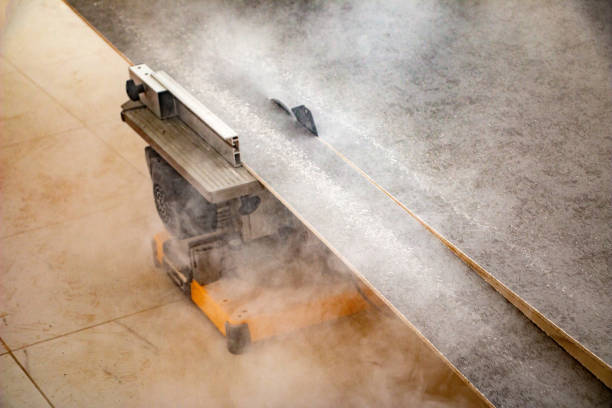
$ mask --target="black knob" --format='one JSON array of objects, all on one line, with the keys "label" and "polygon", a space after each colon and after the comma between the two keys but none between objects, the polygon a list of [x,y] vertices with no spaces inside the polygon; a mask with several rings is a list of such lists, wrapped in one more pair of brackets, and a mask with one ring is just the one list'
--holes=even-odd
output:
[{"label": "black knob", "polygon": [[126,92],[129,97],[132,101],[138,101],[139,99],[139,94],[145,91],[144,86],[144,84],[136,85],[134,81],[130,79],[126,81]]},{"label": "black knob", "polygon": [[260,197],[256,196],[240,196],[240,202],[241,204],[238,211],[240,215],[248,215],[254,212],[258,207],[261,201]]}]

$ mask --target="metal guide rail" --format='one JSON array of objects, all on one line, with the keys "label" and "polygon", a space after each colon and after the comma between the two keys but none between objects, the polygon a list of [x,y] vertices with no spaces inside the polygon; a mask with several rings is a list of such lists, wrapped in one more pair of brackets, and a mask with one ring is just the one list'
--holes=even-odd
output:
[{"label": "metal guide rail", "polygon": [[122,105],[121,119],[128,124],[168,162],[177,172],[191,183],[205,199],[212,203],[219,203],[260,191],[262,187],[252,175],[241,165],[238,136],[233,130],[192,96],[166,73],[153,71],[145,64],[129,67],[130,80],[126,82],[126,90],[131,100]]}]

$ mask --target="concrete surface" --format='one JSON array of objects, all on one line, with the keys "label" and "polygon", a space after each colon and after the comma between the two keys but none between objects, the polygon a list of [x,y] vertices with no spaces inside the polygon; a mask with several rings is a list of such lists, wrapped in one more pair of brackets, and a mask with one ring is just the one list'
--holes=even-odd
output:
[{"label": "concrete surface", "polygon": [[0,46],[0,335],[20,364],[1,345],[0,368],[0,406],[199,406],[478,406],[478,396],[437,352],[401,321],[372,311],[254,346],[252,352],[239,357],[227,353],[224,338],[160,271],[152,268],[150,237],[162,227],[154,210],[141,139],[119,119],[119,106],[124,100],[125,62],[60,1],[46,0],[9,3]]}]

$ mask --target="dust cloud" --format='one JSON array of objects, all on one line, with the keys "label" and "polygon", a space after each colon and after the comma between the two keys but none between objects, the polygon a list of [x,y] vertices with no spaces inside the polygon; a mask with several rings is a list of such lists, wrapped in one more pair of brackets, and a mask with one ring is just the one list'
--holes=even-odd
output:
[{"label": "dust cloud", "polygon": [[[177,406],[305,406],[309,407],[362,406],[408,407],[477,406],[484,405],[479,397],[416,331],[386,308],[339,258],[268,193],[273,209],[265,214],[265,221],[274,225],[266,235],[244,240],[244,217],[227,230],[229,235],[241,230],[241,238],[225,248],[217,263],[225,278],[235,279],[248,287],[255,298],[261,293],[282,292],[288,288],[299,294],[302,302],[315,301],[326,287],[345,281],[368,298],[368,307],[359,313],[253,343],[241,355],[231,355],[224,349],[221,335],[215,331],[212,338],[201,339],[202,333],[185,329],[183,352],[170,354],[181,364],[161,367],[173,378],[192,376],[175,367],[193,367],[192,356],[205,353],[209,370],[202,377],[198,396],[176,394],[181,384],[162,384],[148,397],[163,402],[170,394]],[[323,100],[316,98],[333,82],[335,89],[346,89],[346,100],[368,97],[359,93],[359,88],[349,87],[345,77],[350,71],[367,71],[367,75],[379,75],[382,68],[363,67],[360,58],[375,52],[381,44],[352,30],[341,18],[365,20],[375,18],[374,6],[352,5],[342,2],[269,2],[266,10],[249,15],[251,2],[235,2],[232,7],[212,1],[201,4],[201,10],[189,16],[180,16],[180,33],[163,31],[158,35],[176,35],[190,39],[183,49],[168,49],[162,60],[146,61],[154,69],[174,74],[173,62],[183,60],[180,56],[187,53],[201,81],[228,86],[254,104],[266,104],[269,97],[276,97],[289,106]],[[300,76],[295,76],[290,57],[300,45],[303,54],[312,56],[306,62],[314,67],[325,61],[353,61],[355,66],[332,64],[327,79],[302,74],[309,69],[302,67]],[[281,310],[287,300],[268,297],[261,310]],[[340,27],[321,27],[321,23],[330,19],[317,17],[326,13],[337,14]],[[297,17],[310,20],[293,31],[285,23]],[[197,213],[200,200],[190,200],[185,213]],[[326,35],[343,35],[328,43]],[[200,96],[190,84],[184,84],[196,97]],[[412,8],[408,5],[400,8],[409,15]],[[176,17],[170,14],[166,17],[171,21]],[[190,222],[189,217],[183,217],[183,222]]]},{"label": "dust cloud", "polygon": [[[212,401],[214,406],[306,406],[310,407],[355,406],[417,406],[422,407],[477,406],[481,403],[473,391],[414,330],[391,312],[346,265],[273,196],[266,191],[256,193],[263,199],[257,209],[247,216],[237,214],[238,199],[227,204],[234,215],[216,227],[223,243],[210,257],[216,260],[208,266],[221,269],[221,279],[231,280],[238,297],[247,300],[242,306],[253,315],[279,315],[296,304],[311,305],[312,313],[317,313],[316,304],[336,288],[347,289],[366,300],[364,309],[352,315],[338,318],[321,311],[317,319],[321,323],[295,330],[277,329],[280,334],[253,342],[239,355],[231,355],[223,346],[224,338],[214,329],[212,338],[204,340],[192,329],[186,329],[184,335],[184,353],[172,355],[173,365],[163,368],[171,378],[181,378],[185,373],[176,371],[177,367],[188,367],[193,364],[189,356],[201,354],[207,349],[206,357],[215,370],[202,378],[202,388],[194,395],[188,392],[173,401],[181,406],[195,406]],[[191,197],[181,214],[197,214],[202,201],[201,197]],[[162,387],[153,392],[159,402],[175,392]],[[181,216],[181,223],[194,222],[188,216]],[[198,225],[191,225],[187,230],[198,230]],[[201,330],[211,330],[211,324]],[[202,313],[199,320],[207,321]]]}]

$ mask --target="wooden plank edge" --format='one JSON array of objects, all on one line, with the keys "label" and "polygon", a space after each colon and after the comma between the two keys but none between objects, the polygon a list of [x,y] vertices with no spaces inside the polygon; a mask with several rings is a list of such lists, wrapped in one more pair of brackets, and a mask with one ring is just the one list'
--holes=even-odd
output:
[{"label": "wooden plank edge", "polygon": [[330,144],[320,138],[316,138],[333,151],[348,164],[357,171],[373,185],[387,196],[437,238],[458,257],[507,300],[550,337],[608,388],[612,388],[612,367],[585,346],[562,329],[499,280],[431,226],[417,215],[387,190],[376,182],[365,172]]}]

